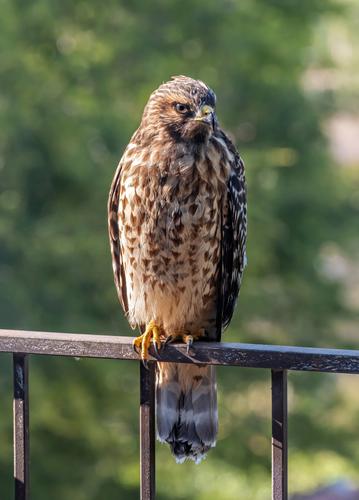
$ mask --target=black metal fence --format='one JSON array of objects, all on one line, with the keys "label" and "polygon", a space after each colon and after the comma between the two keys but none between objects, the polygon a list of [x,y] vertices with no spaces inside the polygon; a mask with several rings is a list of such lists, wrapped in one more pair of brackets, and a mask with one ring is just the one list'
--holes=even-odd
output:
[{"label": "black metal fence", "polygon": [[[153,500],[155,496],[155,409],[154,400],[155,362],[201,363],[225,366],[232,366],[270,369],[272,374],[272,500],[288,500],[287,441],[287,370],[293,370],[359,374],[359,351],[227,343],[209,343],[199,342],[187,353],[186,346],[179,344],[170,344],[161,354],[160,360],[151,350],[152,357],[147,370],[140,362],[140,434],[141,500]],[[28,355],[46,355],[130,360],[139,360],[132,347],[132,338],[111,336],[6,330],[0,330],[0,352],[13,353],[14,403],[14,468],[15,500],[29,500],[29,403],[28,390],[29,378]]]}]

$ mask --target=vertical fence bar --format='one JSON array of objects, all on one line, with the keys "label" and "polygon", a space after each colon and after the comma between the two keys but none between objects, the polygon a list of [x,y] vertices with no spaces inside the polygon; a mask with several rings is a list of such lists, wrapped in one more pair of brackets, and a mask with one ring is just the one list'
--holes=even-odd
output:
[{"label": "vertical fence bar", "polygon": [[24,354],[13,354],[13,377],[14,383],[13,406],[14,459],[15,500],[29,500],[29,399],[28,356]]},{"label": "vertical fence bar", "polygon": [[287,452],[288,446],[287,403],[287,372],[284,370],[271,370],[272,378],[272,500],[288,500],[288,479]]},{"label": "vertical fence bar", "polygon": [[141,500],[155,500],[155,363],[150,362],[147,368],[140,362],[140,446],[141,450],[140,455],[141,482],[140,486],[141,492]]}]

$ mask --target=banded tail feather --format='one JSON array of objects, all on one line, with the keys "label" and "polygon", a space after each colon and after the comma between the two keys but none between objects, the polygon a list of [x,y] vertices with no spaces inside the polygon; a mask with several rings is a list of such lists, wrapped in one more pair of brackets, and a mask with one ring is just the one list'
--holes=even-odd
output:
[{"label": "banded tail feather", "polygon": [[210,449],[215,446],[218,426],[217,399],[216,375],[214,366],[191,365],[170,363],[157,363],[156,386],[157,437],[159,441],[168,443],[177,463],[183,463],[187,458],[199,463]]}]

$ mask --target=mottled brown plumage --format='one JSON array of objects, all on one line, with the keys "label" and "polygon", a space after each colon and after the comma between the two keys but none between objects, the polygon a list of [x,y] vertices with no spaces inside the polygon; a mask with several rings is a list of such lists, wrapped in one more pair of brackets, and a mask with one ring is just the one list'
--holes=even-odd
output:
[{"label": "mottled brown plumage", "polygon": [[[218,125],[215,113],[215,95],[203,82],[182,76],[176,77],[162,85],[152,94],[145,108],[140,126],[133,136],[118,166],[111,188],[109,200],[109,228],[115,281],[120,301],[132,327],[138,327],[146,333],[136,341],[144,359],[151,339],[158,343],[167,337],[189,339],[205,336],[209,340],[220,340],[222,331],[228,324],[232,316],[246,259],[245,251],[246,235],[246,209],[244,167],[234,146]],[[217,429],[215,375],[214,368],[158,364],[157,395],[158,434],[160,439],[170,443],[173,451],[179,461],[188,458],[198,461],[209,448],[214,445]]]}]

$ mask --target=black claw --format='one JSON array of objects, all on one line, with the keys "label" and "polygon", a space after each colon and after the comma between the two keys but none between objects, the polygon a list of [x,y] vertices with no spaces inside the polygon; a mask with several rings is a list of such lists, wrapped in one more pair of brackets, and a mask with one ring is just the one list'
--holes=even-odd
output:
[{"label": "black claw", "polygon": [[189,354],[190,348],[191,348],[193,344],[193,340],[192,339],[188,341],[187,344],[187,354]]},{"label": "black claw", "polygon": [[146,370],[149,370],[148,363],[148,361],[144,359],[141,360],[141,361],[143,365]]},{"label": "black claw", "polygon": [[132,346],[135,353],[139,355],[140,352],[135,344],[132,345]]},{"label": "black claw", "polygon": [[153,346],[155,353],[157,357],[160,357],[160,355],[157,344],[156,342],[153,342]]},{"label": "black claw", "polygon": [[186,342],[187,348],[186,350],[188,356],[189,354],[190,348],[192,347],[194,339],[192,338],[194,337],[190,337]]}]

